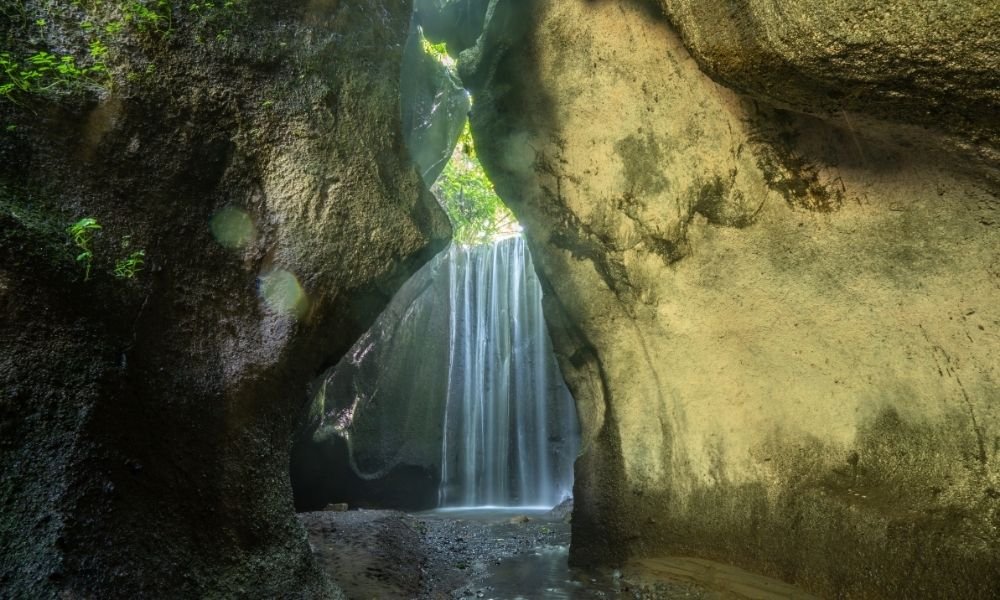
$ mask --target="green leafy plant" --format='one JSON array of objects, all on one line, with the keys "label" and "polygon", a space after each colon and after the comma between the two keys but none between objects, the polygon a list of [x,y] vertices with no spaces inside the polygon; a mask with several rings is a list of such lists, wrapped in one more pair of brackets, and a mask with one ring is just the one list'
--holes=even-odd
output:
[{"label": "green leafy plant", "polygon": [[[85,217],[70,225],[66,230],[74,244],[80,251],[75,260],[83,264],[85,269],[85,281],[89,281],[91,274],[95,256],[92,246],[93,237],[96,231],[103,228],[94,217]],[[145,251],[140,249],[131,252],[115,261],[113,273],[118,279],[133,279],[145,266]],[[131,243],[131,236],[126,236],[120,239],[120,246],[123,251],[127,252]]]},{"label": "green leafy plant", "polygon": [[446,43],[442,42],[437,44],[431,42],[421,35],[421,42],[424,52],[443,64],[447,66],[453,61],[448,53]]},{"label": "green leafy plant", "polygon": [[15,102],[14,93],[41,94],[58,87],[70,88],[83,82],[88,76],[106,71],[106,66],[100,59],[108,50],[101,42],[97,41],[90,46],[91,55],[94,61],[90,66],[80,66],[73,55],[55,54],[45,51],[37,51],[22,61],[17,59],[9,52],[0,52],[0,96],[4,96]]},{"label": "green leafy plant", "polygon": [[172,2],[165,0],[134,0],[126,3],[123,9],[125,23],[133,23],[140,32],[155,32],[166,34],[172,30],[173,18],[173,7]]},{"label": "green leafy plant", "polygon": [[85,270],[85,281],[89,280],[93,262],[94,255],[91,246],[91,242],[95,231],[101,229],[101,225],[94,218],[88,217],[79,220],[67,228],[67,232],[70,236],[75,246],[82,251],[76,258],[77,262],[83,263]]},{"label": "green leafy plant", "polygon": [[434,185],[434,191],[449,217],[453,227],[453,239],[460,244],[471,245],[489,243],[500,237],[521,231],[516,219],[497,194],[476,155],[475,147],[467,121],[451,158]]},{"label": "green leafy plant", "polygon": [[242,0],[227,0],[223,2],[203,1],[191,2],[188,6],[188,10],[193,13],[206,17],[216,16],[222,12],[233,11],[242,7]]},{"label": "green leafy plant", "polygon": [[120,279],[133,279],[136,275],[143,267],[145,254],[144,250],[137,250],[127,256],[116,261],[114,272],[115,276]]},{"label": "green leafy plant", "polygon": [[[89,55],[96,61],[98,61],[106,55],[108,51],[108,47],[99,39],[94,39],[89,45]],[[94,63],[98,65],[103,63]]]},{"label": "green leafy plant", "polygon": [[200,45],[213,38],[215,42],[222,44],[228,41],[233,35],[234,16],[245,14],[245,2],[241,0],[227,0],[223,2],[217,1],[194,1],[187,6],[188,12],[198,17],[195,23],[196,30],[195,41]]}]

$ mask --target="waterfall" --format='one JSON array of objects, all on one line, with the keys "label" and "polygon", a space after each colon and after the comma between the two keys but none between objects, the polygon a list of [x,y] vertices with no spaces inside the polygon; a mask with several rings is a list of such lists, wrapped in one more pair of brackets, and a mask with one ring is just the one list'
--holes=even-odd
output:
[{"label": "waterfall", "polygon": [[522,236],[516,236],[488,245],[468,247],[454,245],[449,249],[448,294],[450,307],[447,388],[443,418],[439,506],[552,506],[571,494],[573,464],[577,443],[575,408],[554,361],[542,311],[542,292]]},{"label": "waterfall", "polygon": [[[553,506],[571,495],[579,433],[575,405],[556,363],[542,313],[542,291],[523,238],[519,234],[487,244],[477,243],[521,230],[491,184],[476,155],[468,117],[472,99],[460,80],[455,61],[437,42],[450,22],[480,29],[488,12],[485,2],[463,8],[460,2],[418,1],[403,54],[400,87],[401,122],[407,148],[422,177],[452,221],[456,241],[424,265],[396,292],[389,304],[339,362],[313,381],[308,419],[317,462],[352,472],[329,486],[336,494],[378,507],[432,508],[436,498],[438,507]],[[363,322],[369,316],[362,312],[344,318]],[[438,33],[425,38],[424,24]],[[469,29],[471,43],[479,35]]]},{"label": "waterfall", "polygon": [[[411,507],[552,506],[571,494],[573,464],[580,443],[575,404],[556,365],[542,312],[542,292],[523,238],[515,236],[489,244],[469,247],[453,244],[428,262],[401,287],[387,307],[341,360],[316,381],[310,415],[320,420],[312,440],[322,446],[335,436],[347,451],[346,463],[364,484],[351,494],[376,506]],[[407,501],[385,500],[388,486],[403,485]]]}]

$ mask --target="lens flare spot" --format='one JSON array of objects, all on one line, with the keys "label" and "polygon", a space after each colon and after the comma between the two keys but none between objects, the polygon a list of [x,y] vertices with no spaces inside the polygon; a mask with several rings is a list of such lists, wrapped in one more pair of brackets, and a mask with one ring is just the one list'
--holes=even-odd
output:
[{"label": "lens flare spot", "polygon": [[230,206],[221,209],[212,217],[210,225],[213,235],[218,243],[227,248],[241,248],[253,240],[256,235],[256,230],[253,220],[245,210]]},{"label": "lens flare spot", "polygon": [[293,273],[280,269],[276,269],[260,276],[258,283],[258,293],[269,308],[278,314],[294,316],[300,319],[304,316],[308,307],[308,299],[304,291]]}]

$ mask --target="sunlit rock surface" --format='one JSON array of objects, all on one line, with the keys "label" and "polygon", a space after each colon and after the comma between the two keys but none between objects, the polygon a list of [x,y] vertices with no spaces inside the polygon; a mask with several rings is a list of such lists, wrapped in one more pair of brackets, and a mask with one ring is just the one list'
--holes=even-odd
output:
[{"label": "sunlit rock surface", "polygon": [[416,12],[412,20],[404,51],[400,87],[400,101],[404,139],[411,156],[427,186],[432,186],[451,157],[457,140],[465,125],[470,107],[470,99],[458,80],[445,65],[424,50],[420,12]]},{"label": "sunlit rock surface", "polygon": [[[951,150],[976,163],[976,169],[991,168],[995,177],[1000,176],[1000,137],[996,123],[1000,108],[1000,5],[976,0],[929,2],[918,0],[837,0],[825,2],[784,2],[780,0],[757,0],[735,3],[725,0],[657,0],[699,64],[715,79],[755,98],[811,113],[832,114],[855,112],[901,124],[919,124],[944,132]],[[930,136],[926,131],[908,133],[916,140]],[[895,136],[908,135],[904,130],[896,130]]]},{"label": "sunlit rock surface", "polygon": [[[833,25],[834,8],[773,10],[763,3],[722,15],[711,12],[722,3],[667,3],[698,60],[652,3],[548,0],[531,3],[496,2],[492,23],[458,68],[475,97],[471,123],[484,166],[522,223],[546,290],[546,309],[555,349],[582,416],[583,457],[577,462],[572,556],[577,563],[616,562],[631,556],[675,554],[723,560],[800,584],[824,597],[990,597],[998,586],[1000,447],[1000,332],[1000,218],[991,143],[996,139],[996,82],[995,7],[951,5],[926,26],[916,20],[933,15],[914,4],[836,3],[838,18],[851,25]],[[811,42],[856,26],[870,44],[849,48]],[[890,31],[907,14],[914,22]],[[922,60],[940,47],[940,61]],[[835,88],[843,101],[819,92]]]}]

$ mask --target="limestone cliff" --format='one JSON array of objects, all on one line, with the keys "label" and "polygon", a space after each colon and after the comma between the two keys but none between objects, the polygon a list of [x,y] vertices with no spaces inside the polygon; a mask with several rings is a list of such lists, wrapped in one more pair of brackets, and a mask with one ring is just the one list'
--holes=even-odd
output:
[{"label": "limestone cliff", "polygon": [[494,2],[480,44],[464,53],[460,69],[475,98],[471,126],[487,170],[524,225],[548,293],[547,315],[558,356],[581,413],[585,448],[578,462],[572,558],[582,564],[662,553],[706,556],[766,572],[831,597],[989,597],[999,584],[1000,497],[1000,310],[1000,194],[996,182],[998,10],[987,3],[937,5],[861,2],[776,9],[778,3],[664,2],[669,20],[654,3],[569,0],[541,0],[532,3]]}]

